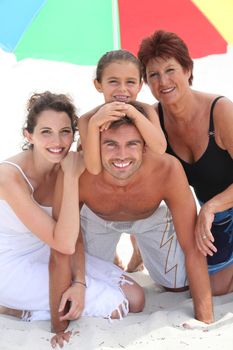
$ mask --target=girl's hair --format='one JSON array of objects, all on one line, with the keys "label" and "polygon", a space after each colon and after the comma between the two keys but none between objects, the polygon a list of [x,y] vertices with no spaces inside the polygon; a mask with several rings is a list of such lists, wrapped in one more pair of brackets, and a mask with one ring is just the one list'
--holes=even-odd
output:
[{"label": "girl's hair", "polygon": [[138,69],[140,81],[141,81],[142,77],[142,71],[140,61],[130,52],[129,51],[120,49],[121,50],[113,50],[105,53],[100,59],[97,64],[96,73],[96,81],[101,82],[104,69],[111,63],[114,62],[119,61],[123,61],[130,62],[136,65]]},{"label": "girl's hair", "polygon": [[151,36],[143,39],[140,45],[138,53],[138,57],[141,63],[142,67],[143,80],[147,83],[146,68],[147,65],[150,60],[158,58],[174,58],[183,68],[186,71],[190,70],[191,74],[189,80],[189,85],[192,85],[193,77],[193,62],[190,56],[189,51],[187,46],[181,38],[176,34],[172,32],[168,32],[163,30],[159,30],[154,32]]},{"label": "girl's hair", "polygon": [[[26,129],[30,133],[34,133],[34,129],[37,124],[38,119],[43,111],[52,110],[59,112],[63,112],[67,113],[68,117],[70,118],[73,135],[77,130],[77,119],[76,110],[74,105],[71,100],[67,95],[63,94],[54,94],[48,91],[41,93],[34,93],[28,101],[27,105],[27,109],[28,113],[26,118],[25,125],[23,128],[23,134]],[[29,149],[34,147],[26,140],[22,147],[23,150]]]}]

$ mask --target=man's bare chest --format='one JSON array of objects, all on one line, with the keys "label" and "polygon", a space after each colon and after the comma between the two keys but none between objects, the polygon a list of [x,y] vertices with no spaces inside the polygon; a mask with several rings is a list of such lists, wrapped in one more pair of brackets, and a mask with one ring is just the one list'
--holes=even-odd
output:
[{"label": "man's bare chest", "polygon": [[85,198],[85,204],[93,211],[99,216],[107,220],[117,220],[121,221],[132,220],[136,220],[145,218],[149,216],[153,213],[160,203],[162,199],[158,192],[154,189],[143,186],[143,188],[138,187],[133,189],[123,188],[119,188],[112,191],[104,189],[93,192],[88,194]]}]

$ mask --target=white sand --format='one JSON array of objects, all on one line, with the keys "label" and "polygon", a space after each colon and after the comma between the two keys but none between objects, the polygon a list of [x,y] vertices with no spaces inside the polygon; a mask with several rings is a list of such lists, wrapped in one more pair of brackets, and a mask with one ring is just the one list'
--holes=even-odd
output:
[{"label": "white sand", "polygon": [[[141,272],[132,275],[145,287],[146,297],[146,308],[141,314],[131,314],[122,321],[115,321],[111,323],[104,319],[84,318],[71,323],[70,328],[74,332],[69,344],[64,348],[77,350],[114,349],[153,350],[178,349],[195,349],[199,348],[229,350],[233,348],[233,294],[214,298],[214,305],[216,322],[209,326],[197,321],[193,317],[192,302],[188,292],[174,294],[165,292],[153,283],[145,272]],[[25,116],[25,103],[32,92],[46,90],[69,93],[73,98],[81,113],[102,102],[102,98],[94,89],[91,82],[94,72],[94,67],[80,67],[67,64],[28,60],[16,63],[13,55],[6,54],[0,51],[0,159],[5,158],[19,151],[21,139],[20,130]],[[42,322],[24,323],[13,318],[0,315],[0,350],[11,350],[15,349],[32,350],[43,350],[50,349],[49,341],[51,336],[49,322]],[[227,96],[233,100],[233,52],[231,47],[226,55],[216,55],[203,58],[195,61],[194,80],[194,88]],[[130,256],[128,238],[121,240],[120,249],[125,260]],[[139,99],[153,103],[153,98],[146,87],[144,87]]]},{"label": "white sand", "polygon": [[[71,322],[69,328],[73,333],[69,343],[65,345],[65,349],[80,350],[106,350],[117,349],[140,350],[144,349],[148,350],[189,349],[195,350],[199,347],[214,350],[219,349],[224,350],[228,350],[232,349],[233,332],[233,294],[214,298],[214,305],[216,322],[211,325],[207,325],[194,319],[193,314],[192,301],[188,292],[176,293],[166,292],[158,286],[153,283],[146,271],[131,274],[135,279],[145,287],[146,301],[146,305],[144,311],[138,314],[130,314],[121,321],[115,320],[111,323],[106,319],[90,318],[84,317],[76,321]],[[52,335],[50,332],[50,323],[46,321],[28,323],[16,320],[12,317],[4,316],[0,316],[0,349],[3,350],[41,350],[52,349],[49,342]],[[123,235],[119,249],[123,257],[125,263],[131,251],[128,236]]]}]

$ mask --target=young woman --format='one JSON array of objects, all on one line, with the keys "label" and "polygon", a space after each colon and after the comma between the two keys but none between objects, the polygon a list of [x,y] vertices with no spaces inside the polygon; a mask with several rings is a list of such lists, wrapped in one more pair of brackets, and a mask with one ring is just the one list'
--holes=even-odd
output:
[{"label": "young woman", "polygon": [[159,115],[162,127],[167,137],[168,146],[167,152],[178,158],[183,166],[190,184],[192,185],[201,206],[195,230],[197,246],[207,258],[209,271],[213,294],[218,295],[233,292],[233,176],[233,103],[225,97],[193,90],[191,87],[193,78],[193,63],[186,45],[177,34],[160,30],[143,40],[140,47],[138,55],[143,67],[143,77],[157,101],[155,108]]},{"label": "young woman", "polygon": [[[166,140],[160,126],[158,117],[152,107],[144,103],[136,103],[142,106],[148,116],[148,120],[132,105],[129,102],[135,101],[142,86],[142,78],[140,62],[133,54],[125,50],[115,50],[106,53],[100,59],[97,65],[96,74],[96,78],[94,84],[98,92],[102,93],[106,103],[87,113],[79,119],[79,129],[86,167],[89,172],[93,174],[97,174],[102,170],[100,155],[99,135],[101,131],[108,128],[109,124],[113,121],[121,118],[126,115],[132,119],[142,135],[148,148],[151,151],[158,154],[164,154],[166,147]],[[134,251],[126,270],[130,272],[136,271],[142,267],[142,260],[134,236],[130,235]],[[115,263],[121,264],[119,257],[116,255]]]},{"label": "young woman", "polygon": [[[49,247],[66,254],[74,252],[78,234],[75,226],[79,224],[79,216],[70,209],[78,205],[78,179],[84,168],[83,163],[78,154],[68,152],[73,141],[77,119],[74,106],[66,95],[56,95],[49,92],[34,94],[28,102],[28,113],[26,123],[23,131],[26,142],[23,147],[24,151],[0,163],[0,295],[1,312],[14,314],[24,319],[49,319],[48,282],[48,262],[50,251]],[[52,201],[57,172],[61,166],[64,173],[63,194],[61,211],[57,223],[51,216]]]},{"label": "young woman", "polygon": [[[93,257],[88,257],[85,267],[83,246],[81,236],[78,238],[79,228],[79,178],[84,170],[83,160],[79,152],[69,152],[76,129],[76,123],[77,119],[74,106],[66,95],[46,93],[34,94],[30,99],[28,105],[28,114],[24,130],[24,135],[27,141],[23,147],[24,151],[0,163],[0,302],[0,312],[16,316],[24,320],[50,320],[48,262],[51,248],[65,256],[74,255],[70,281],[71,285],[64,293],[64,297],[61,301],[60,309],[65,308],[64,301],[66,297],[70,300],[76,294],[80,304],[71,317],[77,317],[82,314],[90,316],[107,317],[119,317],[127,314],[130,304],[127,298],[128,294],[139,291],[143,297],[143,290],[135,282],[125,287],[123,271],[112,264],[104,262]],[[51,215],[56,180],[58,174],[61,170],[63,175],[59,214],[54,221]]]}]

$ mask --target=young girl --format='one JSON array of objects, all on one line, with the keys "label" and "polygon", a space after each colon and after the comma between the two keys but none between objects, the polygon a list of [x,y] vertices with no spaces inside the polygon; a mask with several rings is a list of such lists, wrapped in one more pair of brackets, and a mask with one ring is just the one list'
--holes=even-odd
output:
[{"label": "young girl", "polygon": [[[48,266],[50,251],[50,247],[66,256],[74,254],[72,276],[73,283],[64,293],[60,309],[64,308],[64,297],[71,301],[75,294],[80,303],[71,317],[82,315],[104,317],[118,317],[127,313],[130,306],[130,295],[138,292],[143,294],[142,289],[135,283],[125,286],[119,282],[124,281],[123,271],[112,264],[90,256],[86,255],[87,259],[85,267],[82,239],[78,237],[79,227],[79,178],[84,169],[82,158],[78,152],[69,152],[76,127],[76,119],[75,108],[67,96],[46,92],[41,94],[34,94],[30,99],[28,105],[28,114],[24,131],[27,142],[23,147],[24,151],[0,163],[0,306],[0,313],[16,316],[28,321],[50,319]],[[55,190],[55,183],[61,168],[63,175],[59,214],[55,221],[50,214]],[[56,335],[53,344],[57,341]]]},{"label": "young girl", "polygon": [[[129,103],[136,100],[138,94],[142,86],[142,78],[140,62],[133,54],[125,50],[116,50],[108,52],[101,57],[97,65],[96,76],[94,83],[96,90],[103,94],[106,104],[96,108],[82,116],[79,120],[79,129],[86,168],[91,174],[98,174],[102,168],[101,164],[99,140],[100,132],[108,127],[111,122],[120,118],[126,115],[132,119],[142,135],[149,150],[158,154],[163,154],[166,149],[166,141],[160,125],[158,117],[152,106],[142,103],[136,102],[141,105],[148,115],[148,119],[143,116],[140,112]],[[134,251],[126,270],[129,272],[137,271],[143,267],[140,253],[133,235],[130,236]],[[121,265],[120,258],[116,255],[115,264]],[[83,211],[86,211],[84,206]]]}]

